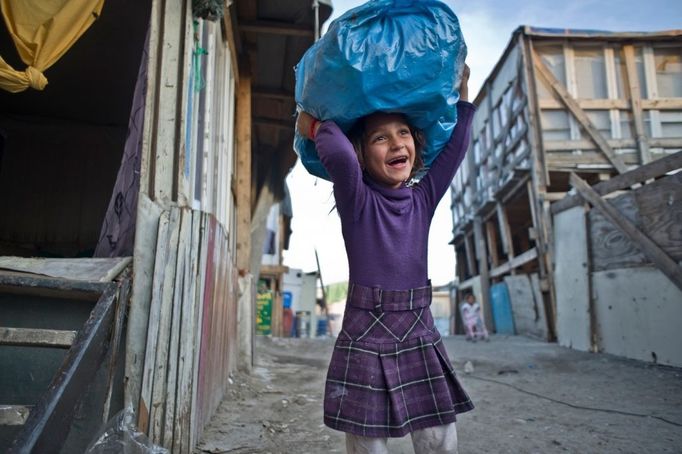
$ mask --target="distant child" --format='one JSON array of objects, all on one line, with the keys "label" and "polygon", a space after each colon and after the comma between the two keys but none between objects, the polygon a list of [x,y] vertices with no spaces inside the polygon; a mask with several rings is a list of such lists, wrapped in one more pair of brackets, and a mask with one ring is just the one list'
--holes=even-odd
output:
[{"label": "distant child", "polygon": [[427,267],[427,249],[429,228],[437,205],[447,190],[467,150],[475,107],[467,101],[469,70],[466,66],[460,87],[460,100],[457,106],[457,123],[449,141],[433,163],[427,174],[415,185],[407,185],[422,165],[421,153],[425,137],[409,123],[403,114],[391,112],[377,112],[358,120],[347,136],[331,121],[319,121],[305,112],[300,113],[297,122],[298,132],[315,142],[320,159],[333,182],[334,194],[349,262],[349,290],[342,328],[337,339],[329,368],[325,389],[324,422],[330,427],[347,433],[346,444],[348,453],[387,453],[387,437],[401,437],[409,433],[416,453],[457,453],[456,414],[471,410],[474,406],[458,381],[430,311],[431,289]]},{"label": "distant child", "polygon": [[481,309],[473,294],[470,293],[466,295],[465,300],[460,306],[460,310],[466,331],[466,339],[475,342],[479,338],[488,341],[489,339],[489,335],[481,316]]}]

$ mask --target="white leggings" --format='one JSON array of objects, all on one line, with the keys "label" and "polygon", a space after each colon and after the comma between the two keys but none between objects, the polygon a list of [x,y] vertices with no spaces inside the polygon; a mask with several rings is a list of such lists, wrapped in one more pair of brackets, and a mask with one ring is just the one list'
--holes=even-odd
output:
[{"label": "white leggings", "polygon": [[[457,454],[457,434],[455,422],[447,425],[438,426],[417,430],[411,433],[412,443],[414,448],[415,454]],[[347,433],[346,436],[346,444],[347,454],[388,454],[387,443],[387,438],[369,437],[365,437]]]}]

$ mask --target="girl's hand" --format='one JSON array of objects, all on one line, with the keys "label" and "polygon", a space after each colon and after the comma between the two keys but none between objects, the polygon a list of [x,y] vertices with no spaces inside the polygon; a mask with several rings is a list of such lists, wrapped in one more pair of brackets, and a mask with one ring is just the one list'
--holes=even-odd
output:
[{"label": "girl's hand", "polygon": [[306,112],[302,110],[298,115],[296,127],[300,134],[306,138],[313,140],[320,126],[320,122],[315,118]]},{"label": "girl's hand", "polygon": [[469,102],[468,95],[468,82],[470,74],[470,70],[469,66],[465,64],[463,72],[459,89],[460,96],[460,100]]}]

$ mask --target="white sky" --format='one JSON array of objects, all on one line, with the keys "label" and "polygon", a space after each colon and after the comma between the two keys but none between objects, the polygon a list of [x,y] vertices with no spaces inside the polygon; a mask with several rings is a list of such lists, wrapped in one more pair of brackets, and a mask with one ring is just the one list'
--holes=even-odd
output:
[{"label": "white sky", "polygon": [[[682,28],[682,2],[678,0],[577,0],[567,1],[545,0],[445,0],[458,17],[468,49],[467,61],[472,71],[469,86],[471,100],[473,100],[485,79],[501,56],[514,30],[521,25],[557,28],[592,29],[619,31],[650,31]],[[293,202],[292,235],[289,248],[284,255],[284,265],[309,272],[316,269],[314,250],[318,251],[323,277],[325,284],[347,280],[348,270],[338,214],[331,209],[334,205],[331,183],[310,175],[298,162],[287,179]],[[440,285],[452,281],[455,276],[455,261],[453,248],[448,244],[452,237],[452,222],[450,210],[450,196],[449,191],[439,204],[431,227],[429,245],[429,273],[434,285]],[[331,21],[349,9],[365,2],[361,0],[333,0],[334,10]]]}]

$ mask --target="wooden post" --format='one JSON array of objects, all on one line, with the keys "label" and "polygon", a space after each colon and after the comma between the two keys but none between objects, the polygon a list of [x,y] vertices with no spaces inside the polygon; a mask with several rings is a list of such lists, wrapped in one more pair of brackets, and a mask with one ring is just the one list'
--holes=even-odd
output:
[{"label": "wooden post", "polygon": [[237,240],[236,249],[238,269],[241,275],[248,273],[250,268],[251,208],[251,99],[252,80],[250,72],[246,67],[246,62],[242,62],[239,68],[239,81],[237,90],[236,127],[236,141],[237,163],[236,173],[237,177],[237,192],[236,196],[237,214]]},{"label": "wooden post", "polygon": [[183,97],[183,66],[179,62],[184,62],[186,22],[187,18],[185,1],[166,3],[159,22],[164,38],[157,43],[159,47],[155,50],[160,61],[159,69],[156,73],[157,79],[150,83],[156,84],[155,115],[154,135],[152,139],[152,164],[154,168],[153,173],[151,196],[156,201],[167,207],[172,202],[177,200],[177,169],[180,151],[181,123],[176,117],[178,113],[178,106]]},{"label": "wooden post", "polygon": [[491,220],[486,223],[486,231],[487,241],[490,257],[491,257],[492,267],[497,267],[499,264],[498,250],[497,243],[497,236],[495,230],[495,225]]},{"label": "wooden post", "polygon": [[513,259],[514,255],[514,250],[512,237],[507,215],[506,210],[500,202],[496,202],[496,208],[498,221],[501,234],[503,249],[509,260]]},{"label": "wooden post", "polygon": [[666,275],[676,286],[682,290],[682,268],[663,250],[646,235],[639,230],[631,221],[624,216],[612,205],[600,197],[598,193],[591,188],[587,183],[575,174],[573,172],[570,177],[571,184],[585,200],[601,211],[604,216],[625,234],[642,253],[648,257],[660,271]]},{"label": "wooden post", "polygon": [[582,220],[580,228],[585,229],[585,236],[586,242],[585,246],[586,252],[585,258],[586,258],[585,268],[588,302],[590,342],[590,348],[593,353],[598,353],[599,349],[598,328],[598,321],[596,305],[593,290],[593,281],[592,250],[591,246],[592,242],[591,235],[591,231],[588,220],[589,206],[586,202],[583,206]]},{"label": "wooden post", "polygon": [[549,175],[545,163],[546,159],[542,136],[542,131],[540,119],[540,111],[537,96],[537,83],[535,73],[535,69],[532,59],[534,52],[532,48],[532,42],[523,34],[519,34],[518,45],[522,52],[525,68],[520,68],[518,77],[523,77],[525,84],[525,91],[528,101],[528,107],[525,111],[526,121],[528,128],[528,140],[532,155],[533,164],[532,171],[532,178],[538,186],[546,187],[549,180]]},{"label": "wooden post", "polygon": [[537,69],[539,72],[538,62],[544,66],[532,46],[532,42],[529,38],[523,39],[525,35],[520,35],[519,42],[522,51],[525,64],[525,70],[522,74],[526,81],[526,87],[529,107],[527,110],[529,131],[529,140],[532,152],[533,161],[531,180],[528,185],[529,201],[533,218],[533,225],[537,233],[535,242],[540,276],[547,292],[549,301],[544,301],[550,339],[555,338],[556,295],[555,294],[551,262],[551,258],[548,254],[548,243],[552,240],[549,234],[551,220],[545,215],[542,202],[547,191],[547,187],[550,183],[550,177],[546,162],[545,150],[543,142],[539,103],[537,97]]},{"label": "wooden post", "polygon": [[468,276],[475,276],[477,273],[477,269],[474,258],[474,251],[473,247],[471,243],[471,239],[469,234],[464,234],[464,241],[466,256],[468,272]]},{"label": "wooden post", "polygon": [[640,163],[643,165],[651,161],[648,140],[644,128],[642,106],[642,102],[640,92],[640,83],[635,63],[635,56],[633,44],[625,44],[623,49],[626,66],[628,82],[628,86],[631,100],[631,110],[633,115],[636,137],[637,142],[640,154]]},{"label": "wooden post", "polygon": [[474,220],[474,232],[476,253],[478,260],[481,284],[481,306],[486,326],[491,329],[494,327],[490,302],[490,294],[489,269],[487,260],[485,238],[483,234],[482,220],[478,215]]}]

